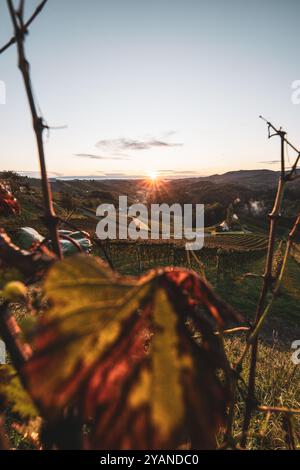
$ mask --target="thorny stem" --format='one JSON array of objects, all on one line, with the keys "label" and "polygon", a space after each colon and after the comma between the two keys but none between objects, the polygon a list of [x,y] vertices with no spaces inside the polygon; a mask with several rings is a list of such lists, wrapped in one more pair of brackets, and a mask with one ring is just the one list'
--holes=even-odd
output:
[{"label": "thorny stem", "polygon": [[299,214],[289,235],[281,267],[274,287],[271,298],[269,302],[266,306],[259,320],[254,326],[251,331],[247,339],[247,343],[244,351],[237,364],[237,368],[241,368],[244,359],[248,351],[250,346],[254,341],[262,327],[267,316],[270,311],[277,296],[281,285],[286,267],[287,261],[292,247],[293,241],[294,235],[295,237],[296,230],[300,223],[300,216]]},{"label": "thorny stem", "polygon": [[[41,12],[48,0],[43,0],[37,7],[34,11],[33,13],[23,26],[22,31],[25,34],[31,24],[35,19],[37,15]],[[12,45],[16,42],[16,38],[14,35],[0,50],[0,54],[4,52]],[[19,12],[18,12],[21,17],[23,16],[23,6],[25,5],[20,5]]]},{"label": "thorny stem", "polygon": [[[289,234],[287,242],[283,260],[280,271],[277,278],[272,294],[271,298],[263,311],[257,321],[248,338],[245,350],[240,360],[240,366],[241,364],[241,359],[243,359],[248,351],[250,346],[252,345],[252,347],[256,345],[256,358],[257,356],[257,348],[258,336],[267,316],[269,313],[278,294],[286,267],[289,254],[292,246],[293,240],[295,236],[300,223],[300,214],[299,214],[294,224],[292,229]],[[242,440],[242,446],[245,446],[245,442],[244,445]],[[250,381],[250,373],[249,375],[249,383]],[[249,396],[249,388],[248,390],[248,398]],[[248,425],[248,427],[250,423],[250,419]],[[254,403],[253,399],[252,406]],[[252,351],[253,354],[253,348]],[[251,368],[250,371],[251,374]]]},{"label": "thorny stem", "polygon": [[[284,174],[282,171],[278,184],[277,192],[272,212],[270,214],[270,224],[268,249],[263,279],[263,283],[257,308],[254,323],[254,330],[263,315],[265,302],[268,294],[272,286],[272,270],[275,246],[277,224],[281,209],[285,186],[285,181]],[[246,402],[246,407],[243,425],[241,444],[242,448],[246,446],[247,434],[251,419],[252,412],[255,402],[255,380],[257,359],[258,347],[258,329],[256,335],[251,343],[247,342],[245,350],[238,364],[241,368],[241,364],[251,344],[252,348],[251,353],[249,377],[248,382],[248,392]],[[284,133],[280,133],[281,141],[282,142],[284,138]],[[283,153],[283,145],[280,146]],[[282,164],[282,168],[284,171],[284,164]],[[284,155],[282,155],[282,160],[284,160]]]},{"label": "thorny stem", "polygon": [[276,280],[275,286],[273,290],[272,296],[268,304],[262,314],[254,329],[251,333],[248,339],[249,343],[253,341],[258,334],[268,314],[271,309],[275,299],[278,294],[283,277],[286,267],[287,262],[291,249],[293,238],[292,234],[298,226],[300,221],[300,216],[298,216],[292,230],[289,235],[281,268],[278,276]]},{"label": "thorny stem", "polygon": [[55,213],[53,205],[51,188],[48,180],[43,141],[43,133],[45,126],[42,118],[38,115],[32,88],[30,74],[30,68],[29,63],[26,58],[24,47],[25,35],[23,20],[21,11],[16,12],[14,9],[12,0],[7,0],[7,3],[14,29],[15,37],[14,35],[17,45],[19,66],[23,79],[32,117],[34,131],[35,133],[39,157],[40,167],[42,182],[42,188],[45,205],[45,222],[48,228],[55,254],[61,259],[62,256],[58,233],[58,220]]},{"label": "thorny stem", "polygon": [[[269,242],[265,270],[263,277],[264,280],[258,304],[253,328],[248,338],[245,349],[237,365],[237,369],[240,370],[244,359],[250,347],[251,349],[250,369],[248,383],[248,393],[246,401],[246,407],[243,425],[241,444],[242,448],[246,446],[247,435],[251,419],[252,411],[255,405],[255,380],[257,359],[258,347],[258,336],[260,331],[278,293],[286,266],[292,243],[294,237],[300,221],[299,215],[289,235],[282,265],[273,290],[272,296],[267,306],[265,307],[266,298],[269,292],[272,288],[273,281],[272,274],[272,270],[274,255],[277,222],[280,215],[286,182],[291,180],[291,178],[295,172],[299,160],[299,152],[286,138],[286,133],[281,130],[277,130],[271,123],[267,122],[269,128],[272,128],[281,140],[281,175],[278,184],[277,192],[273,209],[270,216]],[[285,167],[284,144],[286,143],[298,152],[298,155],[291,172],[285,175]]]}]

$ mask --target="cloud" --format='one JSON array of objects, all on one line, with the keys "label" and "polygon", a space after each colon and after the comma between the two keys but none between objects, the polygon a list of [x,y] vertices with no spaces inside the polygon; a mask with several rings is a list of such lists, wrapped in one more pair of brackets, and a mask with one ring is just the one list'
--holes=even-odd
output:
[{"label": "cloud", "polygon": [[260,161],[256,163],[259,163],[274,164],[280,163],[282,161],[280,160],[270,160],[266,161]]},{"label": "cloud", "polygon": [[[22,176],[26,176],[30,178],[40,178],[41,176],[40,171],[18,171],[17,173]],[[63,173],[52,171],[48,171],[48,177],[59,177],[63,176]]]},{"label": "cloud", "polygon": [[100,172],[100,171],[96,173],[99,173],[100,177],[106,178],[109,179],[120,179],[118,178],[130,180],[131,179],[143,179],[145,176],[142,174],[130,174],[123,172],[118,172],[110,173]]},{"label": "cloud", "polygon": [[183,145],[183,143],[169,142],[167,139],[176,133],[174,130],[161,134],[161,138],[157,138],[149,137],[141,139],[122,138],[112,139],[104,139],[97,142],[95,147],[100,149],[104,154],[100,155],[92,153],[77,153],[72,155],[75,157],[84,158],[94,160],[116,160],[120,161],[125,160],[130,160],[132,157],[123,151],[144,150],[148,150],[154,148],[159,148],[178,147]]},{"label": "cloud", "polygon": [[172,178],[193,177],[197,177],[202,176],[199,170],[171,170],[163,169],[161,170],[157,170],[158,175],[162,177],[168,178]]},{"label": "cloud", "polygon": [[178,147],[183,146],[183,143],[169,142],[163,139],[150,138],[146,139],[137,139],[120,138],[116,139],[107,139],[101,140],[97,142],[96,147],[103,149],[116,150],[148,150],[154,148],[161,148]]},{"label": "cloud", "polygon": [[78,153],[73,155],[76,157],[85,158],[99,160],[120,160],[129,159],[129,157],[125,155],[107,156],[102,156],[93,154],[85,153]]},{"label": "cloud", "polygon": [[158,170],[158,173],[163,173],[180,174],[194,174],[198,172],[194,170],[169,170],[165,169],[167,170]]}]

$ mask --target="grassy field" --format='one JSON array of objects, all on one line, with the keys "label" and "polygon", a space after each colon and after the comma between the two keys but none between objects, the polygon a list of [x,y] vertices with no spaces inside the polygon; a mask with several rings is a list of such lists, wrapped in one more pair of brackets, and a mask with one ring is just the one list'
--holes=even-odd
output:
[{"label": "grassy field", "polygon": [[[271,342],[263,339],[259,342],[259,350],[257,367],[256,386],[256,398],[259,404],[276,407],[287,407],[295,409],[299,409],[300,405],[300,369],[299,365],[294,365],[291,360],[291,351],[288,344],[285,345],[277,339],[275,334]],[[271,449],[276,450],[283,449],[287,449],[287,440],[283,415],[276,413],[256,412],[253,417],[250,429],[247,449],[262,449],[266,450]],[[233,436],[238,439],[241,435],[244,410],[244,400],[246,392],[246,385],[241,382],[236,405],[233,432]],[[238,358],[245,342],[240,334],[233,337],[226,339],[225,344],[227,354],[229,359],[234,363]],[[293,419],[294,429],[298,445],[297,449],[300,449],[300,415],[295,415]],[[246,366],[242,374],[245,382],[248,375],[248,369]]]}]

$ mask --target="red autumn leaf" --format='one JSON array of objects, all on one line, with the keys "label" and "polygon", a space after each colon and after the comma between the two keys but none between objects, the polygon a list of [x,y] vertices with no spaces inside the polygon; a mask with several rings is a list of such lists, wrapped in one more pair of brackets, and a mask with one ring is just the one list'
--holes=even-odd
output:
[{"label": "red autumn leaf", "polygon": [[[123,278],[110,272],[105,264],[93,257],[76,256],[55,264],[50,271],[45,284],[45,292],[52,305],[51,309],[42,317],[33,343],[34,353],[24,370],[29,389],[48,419],[61,419],[66,407],[76,407],[83,423],[89,423],[92,427],[89,443],[93,449],[147,449],[176,448],[184,439],[189,438],[193,448],[213,448],[215,444],[215,435],[226,416],[226,407],[230,396],[228,384],[228,364],[220,341],[210,321],[196,314],[196,308],[201,306],[220,329],[228,318],[236,322],[236,314],[213,294],[210,287],[193,272],[179,269],[152,271],[141,279]],[[202,337],[196,341],[192,336],[187,319],[192,318]],[[223,370],[223,379],[217,374]]]},{"label": "red autumn leaf", "polygon": [[20,210],[20,208],[19,204],[16,199],[12,194],[9,187],[5,182],[1,181],[0,182],[0,214],[7,215],[14,215],[19,214]]}]

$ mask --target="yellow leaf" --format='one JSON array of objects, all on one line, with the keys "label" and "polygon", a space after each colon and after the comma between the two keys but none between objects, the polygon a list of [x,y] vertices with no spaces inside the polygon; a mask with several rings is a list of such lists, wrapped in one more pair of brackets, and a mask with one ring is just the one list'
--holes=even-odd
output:
[{"label": "yellow leaf", "polygon": [[[32,344],[34,355],[25,366],[24,371],[32,396],[39,402],[44,414],[50,419],[61,419],[65,408],[74,406],[79,413],[82,423],[93,423],[90,439],[90,447],[104,449],[130,449],[175,448],[180,445],[183,431],[189,433],[194,448],[213,448],[215,444],[215,434],[225,418],[229,394],[226,378],[228,367],[222,346],[214,332],[212,321],[220,328],[227,319],[236,320],[233,312],[213,292],[208,284],[193,272],[179,269],[152,271],[140,279],[118,276],[97,258],[79,255],[56,263],[49,272],[44,286],[45,294],[52,306],[40,319]],[[187,318],[193,318],[202,340],[195,342],[187,324]],[[195,309],[199,306],[203,307],[211,317],[211,321],[198,316]],[[224,371],[225,380],[221,381],[217,373],[220,369]]]}]

